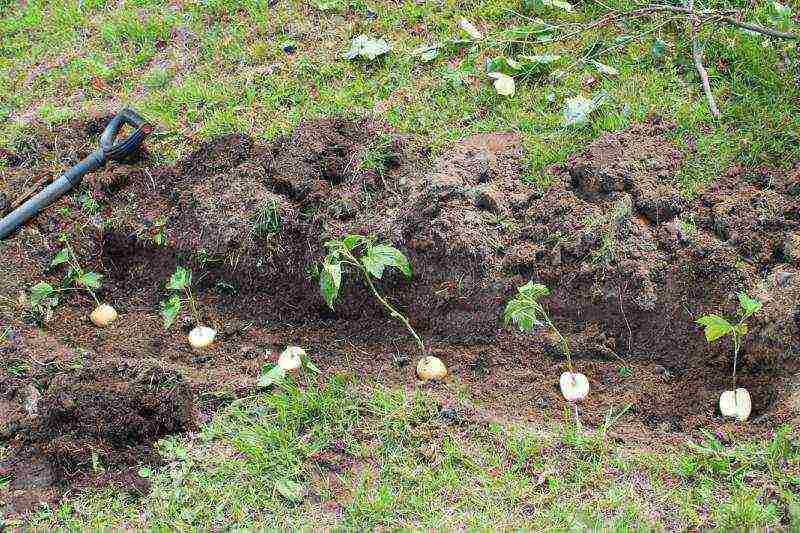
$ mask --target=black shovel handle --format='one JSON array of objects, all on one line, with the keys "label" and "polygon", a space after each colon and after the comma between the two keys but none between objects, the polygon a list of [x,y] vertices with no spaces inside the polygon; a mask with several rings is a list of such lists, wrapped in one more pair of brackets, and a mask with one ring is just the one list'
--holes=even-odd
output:
[{"label": "black shovel handle", "polygon": [[[86,174],[103,166],[109,160],[121,160],[136,151],[145,139],[152,131],[152,126],[133,110],[124,109],[113,118],[102,134],[100,140],[100,147],[48,186],[5,217],[0,220],[0,239],[3,239],[76,186]],[[115,142],[121,128],[126,124],[137,128],[132,134],[123,140]]]}]

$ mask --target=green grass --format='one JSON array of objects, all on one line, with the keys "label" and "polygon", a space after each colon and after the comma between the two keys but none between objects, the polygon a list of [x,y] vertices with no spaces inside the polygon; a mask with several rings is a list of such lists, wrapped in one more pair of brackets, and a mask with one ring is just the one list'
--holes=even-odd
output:
[{"label": "green grass", "polygon": [[[81,530],[88,528],[209,529],[233,528],[306,529],[332,528],[361,529],[380,527],[500,529],[520,528],[555,529],[593,528],[625,531],[640,528],[762,527],[799,524],[800,445],[790,427],[780,428],[771,441],[725,445],[709,434],[698,443],[642,450],[615,443],[610,434],[624,411],[609,415],[607,424],[594,432],[555,422],[540,428],[473,420],[463,404],[442,408],[422,392],[406,393],[379,387],[358,388],[340,377],[321,383],[303,380],[302,387],[289,383],[282,390],[243,400],[221,411],[195,434],[163,440],[159,447],[168,465],[152,472],[153,491],[139,499],[118,488],[84,493],[67,498],[58,509],[40,508],[29,522],[30,527]],[[277,481],[288,479],[303,485],[301,501],[286,500],[277,489]]]},{"label": "green grass", "polygon": [[[508,31],[534,23],[516,0],[439,1],[281,0],[273,7],[265,0],[120,0],[29,0],[23,9],[17,0],[0,0],[0,146],[14,148],[30,143],[27,123],[34,119],[54,124],[96,111],[131,105],[159,126],[148,142],[155,156],[167,162],[187,153],[198,141],[235,131],[264,140],[288,133],[304,118],[353,113],[374,117],[401,132],[423,135],[435,156],[456,139],[481,131],[517,131],[526,149],[525,183],[548,186],[547,167],[580,150],[604,132],[618,130],[656,113],[676,125],[671,138],[688,153],[678,179],[689,195],[735,164],[785,166],[800,160],[800,68],[796,48],[727,27],[704,26],[701,39],[714,92],[724,115],[718,122],[711,116],[693,66],[683,24],[662,16],[627,19],[579,32],[582,26],[614,9],[627,10],[639,5],[627,0],[585,1],[573,13],[549,8],[538,16],[556,27],[554,43],[511,42]],[[787,427],[769,441],[726,444],[709,435],[700,444],[641,449],[617,443],[604,431],[584,432],[556,420],[541,429],[515,423],[467,421],[453,426],[426,392],[409,393],[335,379],[317,387],[306,385],[252,398],[225,409],[195,434],[167,439],[159,445],[169,464],[153,473],[153,492],[139,499],[119,489],[73,493],[56,509],[41,508],[29,521],[32,527],[189,529],[258,528],[554,528],[653,529],[800,526],[800,452]],[[565,76],[519,79],[514,97],[497,96],[482,67],[488,58],[557,53]],[[579,94],[594,95],[603,91],[612,97],[582,129],[562,125],[564,101]],[[428,64],[410,54],[415,48],[465,37],[456,26],[462,16],[474,22],[486,39],[463,47],[449,46]],[[393,51],[372,63],[341,58],[353,37],[362,33],[391,42]],[[747,19],[769,24],[768,2],[709,0],[710,7],[742,7]],[[301,482],[309,492],[299,503],[288,502],[275,487],[283,479]],[[381,173],[387,164],[386,143],[376,142],[362,166]],[[579,60],[599,51],[596,59],[620,71],[608,78]],[[266,232],[280,222],[277,213],[259,213]],[[290,39],[298,51],[286,55],[280,45]],[[661,58],[651,51],[661,41],[667,45]],[[627,45],[610,49],[623,36],[633,37]],[[81,206],[88,214],[96,210],[90,198]],[[682,220],[688,231],[695,221]]]},{"label": "green grass", "polygon": [[[706,27],[702,36],[713,86],[724,115],[720,122],[713,120],[701,92],[682,25],[664,16],[630,19],[580,32],[580,26],[608,12],[592,1],[574,13],[549,8],[537,16],[556,26],[555,37],[570,37],[554,43],[512,42],[507,32],[532,23],[514,0],[479,0],[464,8],[462,2],[318,2],[283,0],[272,8],[267,1],[186,1],[176,10],[163,1],[141,0],[112,3],[101,0],[53,2],[31,0],[25,10],[10,4],[0,22],[0,113],[9,119],[0,125],[0,144],[14,145],[26,135],[20,123],[32,117],[55,123],[97,108],[131,104],[159,125],[160,134],[150,141],[156,152],[170,160],[189,150],[192,141],[238,130],[265,139],[290,131],[304,117],[354,112],[376,116],[399,130],[425,135],[436,150],[467,133],[510,129],[523,134],[533,177],[604,132],[618,129],[656,113],[677,124],[674,137],[681,145],[690,140],[697,147],[681,176],[689,190],[713,178],[732,163],[784,165],[800,156],[800,91],[793,72],[798,62],[786,43],[770,41],[730,28]],[[522,81],[512,99],[498,96],[485,78],[482,65],[488,57],[559,53],[567,75],[557,81],[547,77]],[[576,129],[562,126],[561,115],[566,97],[607,90],[612,99],[587,127]],[[455,22],[461,17],[469,18],[487,37],[477,44],[449,48],[428,64],[410,54],[415,47],[463,37]],[[390,41],[393,52],[373,62],[344,60],[341,56],[352,37],[364,33]],[[591,56],[619,70],[619,76],[608,78],[576,60]],[[656,59],[650,51],[657,38],[667,44],[664,56]],[[765,24],[766,8],[761,4],[746,15]],[[297,53],[288,56],[279,46],[287,39],[297,43]],[[604,3],[619,10],[634,7],[634,2],[617,0]],[[633,37],[627,46],[616,46],[619,36]],[[584,85],[590,75],[596,80],[588,90]]]}]

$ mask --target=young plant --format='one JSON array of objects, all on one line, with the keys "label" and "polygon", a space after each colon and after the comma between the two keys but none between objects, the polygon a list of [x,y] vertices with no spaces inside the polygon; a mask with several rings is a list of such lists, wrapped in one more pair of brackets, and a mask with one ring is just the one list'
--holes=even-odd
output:
[{"label": "young plant", "polygon": [[191,330],[188,337],[190,345],[196,350],[200,350],[209,346],[214,340],[217,332],[213,329],[202,325],[195,296],[192,287],[193,276],[192,271],[178,265],[175,271],[171,276],[166,287],[173,294],[166,300],[161,302],[161,313],[165,329],[168,330],[173,324],[183,307],[185,302],[194,320],[195,328]]},{"label": "young plant", "polygon": [[48,315],[58,303],[58,292],[84,290],[96,301],[96,306],[90,316],[91,320],[98,326],[103,327],[108,325],[118,317],[117,313],[112,306],[100,302],[95,293],[102,287],[102,275],[92,271],[87,271],[82,268],[73,249],[66,239],[62,238],[64,246],[56,255],[51,262],[51,269],[64,264],[68,267],[64,278],[60,286],[54,287],[49,283],[41,282],[32,287],[30,299],[31,308],[36,310],[42,315]]},{"label": "young plant", "polygon": [[516,296],[507,303],[504,313],[504,321],[507,326],[513,324],[523,331],[530,332],[536,327],[548,327],[558,338],[567,361],[568,372],[563,373],[560,378],[560,385],[561,391],[567,401],[574,402],[582,400],[589,394],[589,383],[585,375],[574,371],[569,343],[553,323],[545,307],[538,300],[550,294],[549,289],[544,285],[530,281],[524,285],[518,287]]},{"label": "young plant", "polygon": [[710,343],[727,336],[732,337],[733,353],[732,390],[724,391],[720,398],[720,409],[723,415],[736,418],[741,421],[745,421],[750,416],[751,404],[749,393],[745,388],[737,388],[737,370],[739,353],[741,349],[743,337],[748,333],[747,319],[760,310],[763,304],[759,301],[751,298],[744,292],[739,292],[738,297],[740,306],[737,312],[738,322],[734,320],[730,321],[720,315],[714,314],[702,316],[696,322],[703,326],[706,340]]},{"label": "young plant", "polygon": [[391,317],[401,322],[411,334],[423,354],[425,353],[424,343],[415,331],[406,317],[390,304],[384,296],[377,290],[374,280],[381,279],[386,268],[395,268],[401,271],[407,278],[411,278],[411,267],[406,257],[397,249],[387,244],[375,244],[371,238],[358,235],[347,235],[341,239],[325,242],[328,253],[323,262],[319,275],[319,284],[321,292],[327,304],[332,310],[341,288],[343,272],[349,268],[359,273],[377,300],[388,312]]},{"label": "young plant", "polygon": [[257,387],[262,388],[266,388],[272,385],[282,385],[288,375],[297,373],[302,368],[314,373],[319,374],[320,370],[312,361],[303,348],[296,346],[288,346],[280,355],[276,364],[271,366],[262,373],[257,382]]}]

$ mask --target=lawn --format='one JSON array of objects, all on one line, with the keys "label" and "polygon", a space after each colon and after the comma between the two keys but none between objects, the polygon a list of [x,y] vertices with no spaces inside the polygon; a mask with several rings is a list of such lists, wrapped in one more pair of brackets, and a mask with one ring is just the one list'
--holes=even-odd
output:
[{"label": "lawn", "polygon": [[[32,143],[31,128],[38,123],[53,125],[131,105],[157,127],[146,143],[157,163],[174,163],[205,141],[235,131],[266,142],[291,132],[302,120],[333,115],[368,116],[395,132],[423,139],[432,158],[467,135],[485,132],[518,132],[524,147],[524,181],[532,188],[548,188],[552,168],[602,136],[657,115],[674,126],[667,135],[686,155],[678,176],[682,194],[689,199],[732,167],[791,169],[800,159],[800,48],[793,41],[772,39],[728,25],[704,24],[698,37],[721,118],[712,116],[693,62],[686,17],[669,11],[641,17],[611,16],[646,4],[622,0],[586,0],[569,9],[556,3],[509,0],[440,1],[252,0],[0,0],[0,147],[19,152]],[[26,517],[4,517],[3,492],[11,481],[0,476],[0,527],[87,529],[558,529],[635,530],[800,528],[800,441],[793,426],[775,427],[757,436],[743,436],[734,424],[670,438],[625,432],[626,404],[608,413],[604,424],[587,428],[575,423],[571,410],[537,423],[472,403],[457,379],[433,386],[415,382],[403,387],[327,367],[319,376],[306,373],[273,390],[226,403],[193,430],[158,442],[164,466],[142,466],[137,475],[152,485],[143,495],[115,485],[69,491],[57,506],[42,506]],[[747,21],[799,32],[800,5],[788,16],[774,2],[709,0],[702,8],[739,10]],[[515,94],[501,96],[485,73],[510,57],[557,55],[515,77]],[[603,104],[579,127],[564,125],[564,108],[579,95],[603,98]],[[374,59],[343,57],[357,35],[386,40],[392,50]],[[476,40],[458,26],[464,18],[482,34]],[[0,322],[0,348],[11,332]],[[0,445],[0,462],[11,452]]]}]

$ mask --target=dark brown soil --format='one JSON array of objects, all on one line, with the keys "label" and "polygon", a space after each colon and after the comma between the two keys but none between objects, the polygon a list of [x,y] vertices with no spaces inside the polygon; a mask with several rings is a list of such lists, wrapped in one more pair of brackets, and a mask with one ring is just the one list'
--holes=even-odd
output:
[{"label": "dark brown soil", "polygon": [[[501,327],[502,308],[517,286],[535,278],[554,291],[546,301],[560,330],[566,335],[593,390],[581,409],[585,424],[598,426],[611,408],[632,407],[620,423],[627,439],[680,438],[680,432],[721,425],[738,432],[763,433],[799,417],[800,395],[800,167],[793,172],[733,169],[690,201],[679,192],[676,176],[684,158],[669,140],[670,126],[656,119],[603,137],[553,170],[555,185],[541,192],[520,180],[523,153],[518,136],[499,132],[464,139],[431,163],[419,140],[396,135],[367,120],[326,119],[302,124],[293,135],[262,145],[240,134],[217,138],[174,166],[154,166],[146,156],[137,164],[109,166],[0,247],[0,316],[10,329],[0,353],[4,395],[0,400],[0,426],[16,454],[7,464],[17,483],[48,486],[94,478],[92,456],[111,472],[148,458],[154,440],[193,425],[192,406],[199,407],[199,422],[225,400],[250,393],[261,367],[288,343],[301,343],[325,372],[345,372],[413,389],[416,352],[401,326],[391,321],[353,276],[345,276],[345,289],[334,313],[323,304],[314,274],[327,239],[349,233],[371,234],[400,248],[412,261],[413,280],[389,274],[380,285],[450,368],[451,380],[464,384],[472,403],[489,417],[540,421],[562,416],[564,406],[556,387],[565,362],[554,338],[545,332],[524,335]],[[94,305],[87,294],[66,295],[51,317],[31,313],[24,292],[39,280],[57,282],[64,272],[48,268],[62,234],[68,236],[83,264],[105,275],[101,298],[115,305],[122,318],[110,328],[98,330],[85,317]],[[739,290],[761,299],[765,308],[751,319],[738,379],[754,396],[753,421],[739,426],[723,421],[715,409],[720,392],[730,386],[731,348],[726,340],[708,346],[695,319],[710,312],[735,315]],[[0,180],[0,190],[8,199],[45,173],[64,169],[90,151],[103,119],[38,133],[28,148],[0,155],[13,162]],[[204,354],[193,353],[184,340],[192,319],[183,315],[170,333],[163,330],[158,313],[166,281],[179,263],[194,269],[203,321],[219,330],[218,342]],[[32,384],[41,395],[38,414],[32,416],[21,407]],[[432,385],[429,391],[445,405],[456,402],[454,388]],[[86,207],[88,197],[101,205],[97,213]],[[20,506],[30,499],[30,490],[21,488]],[[412,364],[398,365],[407,354]]]}]

